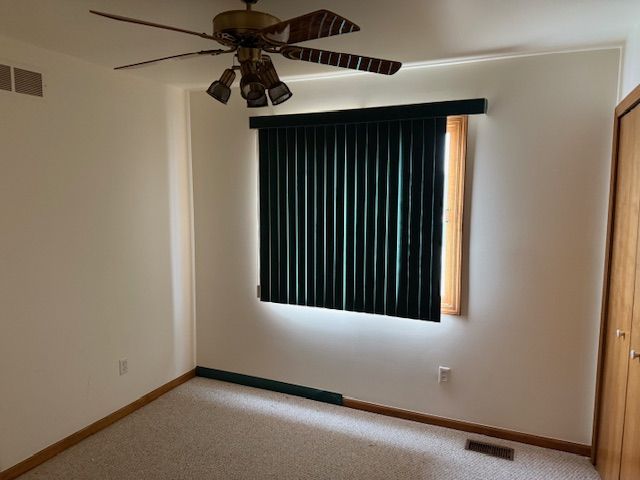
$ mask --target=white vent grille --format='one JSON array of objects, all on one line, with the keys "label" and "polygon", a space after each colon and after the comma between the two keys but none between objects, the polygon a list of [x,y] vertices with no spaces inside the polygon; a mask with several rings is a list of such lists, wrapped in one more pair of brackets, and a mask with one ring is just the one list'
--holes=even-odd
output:
[{"label": "white vent grille", "polygon": [[43,85],[42,74],[18,68],[14,68],[15,91],[19,93],[41,97],[43,97]]},{"label": "white vent grille", "polygon": [[11,67],[4,65],[0,65],[0,90],[12,91]]}]

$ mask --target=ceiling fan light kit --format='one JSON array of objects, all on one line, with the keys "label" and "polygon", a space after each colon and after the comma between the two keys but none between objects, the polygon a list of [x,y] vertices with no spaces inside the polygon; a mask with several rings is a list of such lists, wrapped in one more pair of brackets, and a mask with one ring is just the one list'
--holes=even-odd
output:
[{"label": "ceiling fan light kit", "polygon": [[236,77],[236,72],[232,69],[226,69],[223,73],[220,79],[212,83],[207,92],[210,96],[224,104],[227,104],[231,94],[231,87]]},{"label": "ceiling fan light kit", "polygon": [[271,102],[274,106],[282,103],[289,99],[293,94],[285,83],[281,81],[269,56],[264,55],[262,58],[261,71],[261,77],[265,83]]},{"label": "ceiling fan light kit", "polygon": [[262,95],[262,96],[254,100],[247,100],[247,107],[250,108],[255,108],[264,107],[268,106],[268,102],[267,97],[266,95]]},{"label": "ceiling fan light kit", "polygon": [[292,97],[292,92],[279,77],[270,56],[264,53],[279,54],[288,59],[328,65],[392,76],[400,69],[402,63],[353,54],[321,50],[293,45],[300,42],[360,31],[359,27],[345,18],[327,10],[320,10],[284,21],[270,14],[253,10],[252,6],[258,0],[243,0],[246,5],[246,10],[233,10],[220,13],[213,20],[213,35],[92,10],[91,13],[115,20],[193,35],[218,42],[228,49],[206,50],[176,55],[123,66],[115,69],[125,69],[139,67],[175,58],[192,58],[204,55],[214,56],[233,52],[240,65],[226,69],[219,80],[212,83],[206,93],[225,105],[231,96],[231,87],[236,77],[235,69],[241,72],[240,91],[249,108],[268,106],[267,94],[273,105],[279,105]]},{"label": "ceiling fan light kit", "polygon": [[241,94],[244,99],[254,101],[265,95],[265,88],[259,75],[258,74],[258,62],[246,61],[241,63],[240,68],[242,77],[240,83],[240,88]]}]

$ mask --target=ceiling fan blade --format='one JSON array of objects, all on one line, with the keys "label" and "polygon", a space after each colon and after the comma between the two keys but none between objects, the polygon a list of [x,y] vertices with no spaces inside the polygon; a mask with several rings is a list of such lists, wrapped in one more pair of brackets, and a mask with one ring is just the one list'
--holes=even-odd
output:
[{"label": "ceiling fan blade", "polygon": [[124,69],[135,68],[145,66],[167,60],[176,59],[185,59],[205,55],[213,55],[213,56],[225,53],[229,53],[235,51],[235,48],[230,50],[206,50],[176,55],[164,57],[147,61],[116,67],[115,70],[120,70]]},{"label": "ceiling fan blade", "polygon": [[193,31],[170,26],[169,26],[132,18],[91,10],[90,9],[90,13],[119,21],[131,23],[153,27],[177,32],[184,33],[212,40],[217,40],[214,36],[204,33],[200,33]]},{"label": "ceiling fan blade", "polygon": [[290,44],[342,34],[359,31],[360,27],[343,17],[328,10],[319,10],[302,16],[287,20],[263,29],[259,32],[266,41],[277,45],[284,44]]},{"label": "ceiling fan blade", "polygon": [[292,46],[285,46],[279,51],[284,57],[291,59],[329,65],[356,70],[388,75],[393,75],[402,67],[402,62],[381,59],[346,53],[341,53],[304,47]]}]

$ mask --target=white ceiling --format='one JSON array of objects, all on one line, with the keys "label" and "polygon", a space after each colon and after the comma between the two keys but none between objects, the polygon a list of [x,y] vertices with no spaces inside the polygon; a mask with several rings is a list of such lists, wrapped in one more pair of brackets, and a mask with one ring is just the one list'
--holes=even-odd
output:
[{"label": "white ceiling", "polygon": [[[262,0],[255,9],[270,12],[283,20],[321,8],[333,10],[360,25],[363,31],[342,36],[309,42],[312,46],[409,62],[419,62],[453,58],[622,44],[628,31],[640,21],[640,0],[365,0],[357,1],[323,0]],[[203,32],[212,32],[211,20],[219,11],[244,7],[238,0],[0,0],[0,34],[109,67],[170,55],[205,49],[218,48],[218,44],[192,36],[109,20],[89,14],[89,8]],[[231,61],[231,55],[168,62],[126,72],[166,83],[187,86],[211,83]],[[294,76],[335,71],[332,67],[283,59],[275,59],[280,76]]]}]

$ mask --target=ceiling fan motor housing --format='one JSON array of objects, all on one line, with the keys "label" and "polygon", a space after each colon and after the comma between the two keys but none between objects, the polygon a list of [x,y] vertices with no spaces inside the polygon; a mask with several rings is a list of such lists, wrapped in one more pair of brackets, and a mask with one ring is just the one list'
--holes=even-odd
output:
[{"label": "ceiling fan motor housing", "polygon": [[280,19],[267,13],[250,10],[233,10],[219,13],[213,20],[213,27],[214,33],[224,33],[239,38],[247,34],[255,33],[257,31],[271,26],[280,23]]}]

